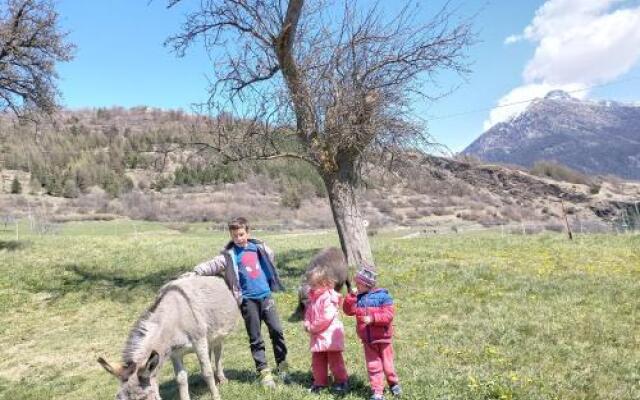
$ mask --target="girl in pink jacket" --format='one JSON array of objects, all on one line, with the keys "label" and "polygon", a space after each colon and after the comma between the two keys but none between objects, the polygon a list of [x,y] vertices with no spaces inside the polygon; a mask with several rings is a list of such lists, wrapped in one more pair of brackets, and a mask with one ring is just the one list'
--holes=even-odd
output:
[{"label": "girl in pink jacket", "polygon": [[348,391],[348,376],[343,358],[344,344],[344,327],[339,318],[339,311],[341,303],[341,296],[334,290],[335,282],[329,277],[326,269],[318,268],[310,275],[310,288],[308,302],[305,313],[304,328],[310,335],[310,349],[312,353],[312,366],[313,383],[309,391],[316,394],[328,386],[328,375],[327,366],[332,372],[334,383],[333,390],[340,395]]}]

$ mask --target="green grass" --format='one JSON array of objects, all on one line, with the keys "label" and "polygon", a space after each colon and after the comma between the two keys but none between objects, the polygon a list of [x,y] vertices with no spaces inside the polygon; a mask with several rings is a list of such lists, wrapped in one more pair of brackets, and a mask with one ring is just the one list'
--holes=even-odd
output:
[{"label": "green grass", "polygon": [[[640,399],[640,235],[583,235],[571,242],[561,235],[505,236],[490,233],[440,236],[407,240],[389,232],[374,237],[372,244],[381,274],[381,285],[389,288],[397,303],[396,336],[397,368],[408,399]],[[37,236],[21,225],[17,241],[15,230],[0,231],[0,399],[113,399],[118,383],[94,361],[100,355],[117,362],[129,329],[163,283],[215,254],[227,238],[223,232],[209,232],[204,225],[193,225],[183,232],[158,223],[111,221],[65,224],[58,235]],[[308,396],[304,389],[310,381],[306,335],[298,324],[286,321],[296,304],[295,286],[306,263],[320,247],[337,244],[337,237],[327,234],[269,234],[260,235],[274,247],[288,291],[276,296],[290,350],[294,383],[269,394],[256,385],[246,335],[241,324],[226,344],[225,364],[230,383],[220,389],[224,399],[329,399],[331,395]],[[368,388],[362,353],[350,318],[345,318],[348,344],[345,356],[354,387],[347,399],[368,398]],[[197,374],[197,363],[192,355],[188,359],[192,399],[207,399],[207,389]],[[177,398],[169,364],[162,369],[161,390],[164,399]]]}]

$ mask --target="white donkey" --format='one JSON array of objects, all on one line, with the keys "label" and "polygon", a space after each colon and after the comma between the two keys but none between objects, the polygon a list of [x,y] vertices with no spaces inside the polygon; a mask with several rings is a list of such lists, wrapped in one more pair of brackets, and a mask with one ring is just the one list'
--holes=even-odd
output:
[{"label": "white donkey", "polygon": [[[187,373],[183,366],[183,354],[190,352],[195,352],[200,363],[202,375],[214,400],[221,399],[215,381],[224,382],[225,378],[222,366],[222,341],[234,328],[239,316],[237,303],[224,281],[218,277],[185,277],[170,282],[161,288],[153,304],[139,319],[131,330],[123,352],[123,364],[111,365],[101,357],[97,360],[106,370],[121,380],[121,386],[116,396],[116,400],[160,400],[159,388],[157,374],[167,357],[171,358],[178,385],[180,400],[189,400]],[[215,377],[211,362],[212,357],[215,363]]]}]

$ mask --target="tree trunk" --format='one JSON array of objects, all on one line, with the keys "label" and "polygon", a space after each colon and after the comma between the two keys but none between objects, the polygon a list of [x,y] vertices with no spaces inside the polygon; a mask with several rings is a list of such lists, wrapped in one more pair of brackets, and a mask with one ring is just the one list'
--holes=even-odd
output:
[{"label": "tree trunk", "polygon": [[370,247],[363,216],[359,207],[355,190],[357,186],[357,177],[352,165],[342,166],[337,174],[323,175],[324,182],[327,189],[331,208],[338,233],[342,249],[346,256],[349,266],[359,266],[363,260],[373,265],[373,258]]}]

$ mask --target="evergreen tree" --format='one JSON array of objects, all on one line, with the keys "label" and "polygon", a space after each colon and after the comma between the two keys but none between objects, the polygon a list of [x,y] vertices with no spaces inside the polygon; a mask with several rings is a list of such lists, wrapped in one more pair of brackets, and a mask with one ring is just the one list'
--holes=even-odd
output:
[{"label": "evergreen tree", "polygon": [[14,194],[20,194],[22,191],[22,187],[17,177],[14,177],[11,187],[11,193]]}]

